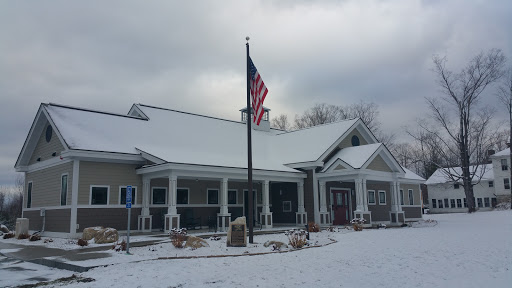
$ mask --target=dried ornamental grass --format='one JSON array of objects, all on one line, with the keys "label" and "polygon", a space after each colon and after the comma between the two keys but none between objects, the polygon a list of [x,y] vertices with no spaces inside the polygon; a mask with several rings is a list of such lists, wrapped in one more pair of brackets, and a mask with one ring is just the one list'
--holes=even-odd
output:
[{"label": "dried ornamental grass", "polygon": [[170,230],[169,235],[172,243],[174,247],[179,248],[183,248],[187,238],[187,229],[183,228],[179,229],[174,228]]},{"label": "dried ornamental grass", "polygon": [[308,228],[309,232],[320,232],[320,228],[318,224],[314,222],[308,222]]},{"label": "dried ornamental grass", "polygon": [[290,230],[284,233],[286,234],[289,240],[289,244],[294,248],[299,249],[307,245],[308,241],[306,235],[307,237],[307,232],[301,229],[300,230],[296,229],[292,230]]},{"label": "dried ornamental grass", "polygon": [[363,224],[367,221],[363,218],[355,218],[351,220],[351,224],[353,225],[354,231],[362,231],[363,229]]}]

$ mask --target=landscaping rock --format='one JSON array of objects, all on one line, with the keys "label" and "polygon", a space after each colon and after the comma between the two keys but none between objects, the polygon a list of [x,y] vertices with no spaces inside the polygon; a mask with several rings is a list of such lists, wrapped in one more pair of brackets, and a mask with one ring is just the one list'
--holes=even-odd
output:
[{"label": "landscaping rock", "polygon": [[96,236],[98,232],[104,229],[104,227],[98,226],[96,227],[89,227],[84,229],[83,232],[82,239],[87,240],[87,241],[92,239]]},{"label": "landscaping rock", "polygon": [[8,228],[4,225],[2,225],[4,224],[0,225],[0,231],[4,233],[8,233],[10,232]]},{"label": "landscaping rock", "polygon": [[186,241],[185,248],[190,248],[195,249],[203,247],[209,247],[209,244],[203,239],[198,237],[192,236],[188,236],[188,237]]},{"label": "landscaping rock", "polygon": [[112,243],[117,242],[119,238],[119,235],[117,230],[113,228],[104,228],[98,232],[94,238],[95,242],[95,243],[99,244]]},{"label": "landscaping rock", "polygon": [[268,247],[272,245],[275,245],[278,250],[280,250],[282,248],[288,248],[288,245],[282,242],[278,241],[268,241],[264,243],[264,247]]}]

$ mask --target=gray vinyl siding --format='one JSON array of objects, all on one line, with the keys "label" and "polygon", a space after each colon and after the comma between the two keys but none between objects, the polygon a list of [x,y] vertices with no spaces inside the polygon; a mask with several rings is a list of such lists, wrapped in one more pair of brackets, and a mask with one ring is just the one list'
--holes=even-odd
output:
[{"label": "gray vinyl siding", "polygon": [[[79,226],[78,232],[82,232],[84,228],[98,226],[109,227],[114,228],[118,230],[127,230],[128,216],[128,209],[124,208],[77,208],[77,222]],[[138,218],[137,216],[141,214],[141,208],[131,208],[130,229],[133,230],[137,230],[137,224]],[[152,220],[155,221],[154,215]]]},{"label": "gray vinyl siding", "polygon": [[401,190],[402,188],[404,195],[404,205],[402,206],[406,206],[409,205],[409,194],[408,190],[411,189],[413,190],[413,205],[421,205],[421,199],[420,195],[419,186],[418,184],[402,184],[401,182],[400,187]]},{"label": "gray vinyl siding", "polygon": [[[45,224],[44,231],[49,232],[56,232],[69,233],[70,229],[70,221],[71,209],[47,209],[45,212]],[[24,211],[24,218],[29,218],[29,230],[38,231],[43,230],[43,218],[40,214],[40,210],[36,211]]]},{"label": "gray vinyl siding", "polygon": [[402,207],[403,212],[404,210],[405,217],[406,219],[415,218],[422,218],[422,214],[421,207]]},{"label": "gray vinyl siding", "polygon": [[23,207],[26,208],[26,204],[28,191],[28,183],[32,182],[31,208],[54,206],[61,206],[61,178],[62,174],[67,173],[68,175],[68,180],[66,201],[67,205],[71,205],[71,192],[73,180],[73,162],[69,162],[63,164],[33,172],[27,172],[26,174],[24,194],[24,200]]},{"label": "gray vinyl siding", "polygon": [[[65,149],[60,140],[56,134],[56,132],[53,128],[52,136],[50,142],[46,142],[46,130],[49,125],[50,124],[46,124],[40,136],[37,144],[29,162],[29,166],[31,164],[38,163],[37,158],[41,157],[41,161],[47,160],[55,157],[59,157],[61,152]],[[56,156],[52,156],[53,152],[57,152]]]},{"label": "gray vinyl siding", "polygon": [[367,167],[367,169],[372,170],[388,172],[393,172],[380,155],[377,155],[374,159]]},{"label": "gray vinyl siding", "polygon": [[79,168],[80,182],[79,181],[78,205],[89,205],[90,193],[90,189],[91,185],[100,185],[109,186],[109,205],[119,205],[119,187],[128,185],[137,186],[137,204],[141,203],[142,199],[142,177],[136,174],[135,170],[138,165],[130,164],[107,163],[82,161],[81,160]]},{"label": "gray vinyl siding", "polygon": [[[375,195],[376,205],[368,205],[368,210],[371,211],[371,217],[372,221],[390,221],[391,200],[390,189],[390,182],[381,182],[377,183],[367,183],[367,190],[375,190]],[[382,190],[386,192],[386,204],[379,204],[379,190],[382,191]]]}]

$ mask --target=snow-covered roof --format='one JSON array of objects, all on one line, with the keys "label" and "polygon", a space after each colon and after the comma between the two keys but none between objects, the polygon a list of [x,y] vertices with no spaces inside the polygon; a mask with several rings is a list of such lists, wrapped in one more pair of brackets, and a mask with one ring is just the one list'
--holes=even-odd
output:
[{"label": "snow-covered roof", "polygon": [[500,151],[490,156],[492,157],[496,157],[509,156],[510,154],[510,148],[507,148],[507,149]]},{"label": "snow-covered roof", "polygon": [[344,148],[337,152],[324,166],[323,172],[329,169],[338,159],[344,162],[349,165],[353,168],[358,169],[362,167],[377,150],[382,144],[380,143],[371,144],[351,147]]},{"label": "snow-covered roof", "polygon": [[403,178],[412,180],[416,180],[425,181],[425,179],[416,174],[410,170],[402,166],[402,169],[406,172],[404,177]]},{"label": "snow-covered roof", "polygon": [[[435,171],[432,176],[424,183],[428,185],[433,184],[449,183],[454,182],[447,176],[449,172],[454,175],[458,175],[462,176],[462,171],[461,167],[452,167],[450,168],[440,168]],[[486,165],[470,166],[470,173],[476,175],[473,182],[480,180],[485,181],[490,181],[494,180],[494,176],[493,171],[492,164],[484,164]],[[481,179],[479,178],[482,174]],[[460,180],[456,182],[461,182]]]}]

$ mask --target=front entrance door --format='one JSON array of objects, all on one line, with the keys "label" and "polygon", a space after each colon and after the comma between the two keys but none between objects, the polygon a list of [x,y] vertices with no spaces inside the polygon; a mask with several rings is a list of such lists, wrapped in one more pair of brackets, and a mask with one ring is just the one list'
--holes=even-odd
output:
[{"label": "front entrance door", "polygon": [[332,189],[333,202],[332,209],[334,212],[334,218],[333,225],[344,225],[349,223],[349,213],[350,215],[349,206],[349,190],[336,190]]}]

